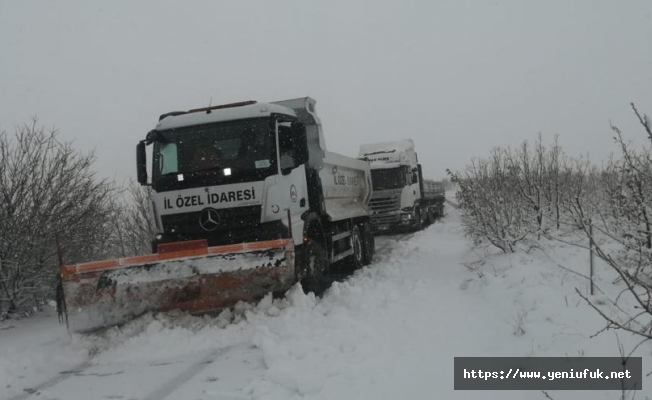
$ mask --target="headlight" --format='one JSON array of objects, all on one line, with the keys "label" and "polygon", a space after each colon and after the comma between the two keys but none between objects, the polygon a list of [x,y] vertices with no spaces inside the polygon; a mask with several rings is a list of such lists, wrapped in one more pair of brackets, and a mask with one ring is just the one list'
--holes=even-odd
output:
[{"label": "headlight", "polygon": [[401,216],[401,220],[406,221],[410,220],[412,219],[412,215],[410,214],[402,214]]}]

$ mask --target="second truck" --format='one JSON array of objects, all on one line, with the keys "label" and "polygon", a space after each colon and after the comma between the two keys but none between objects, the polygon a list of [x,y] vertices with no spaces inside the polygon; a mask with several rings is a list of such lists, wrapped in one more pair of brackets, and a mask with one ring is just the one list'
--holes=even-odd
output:
[{"label": "second truck", "polygon": [[370,204],[373,211],[372,220],[376,231],[417,230],[442,217],[444,208],[445,196],[445,188],[442,182],[424,179],[413,141],[409,139],[395,141],[360,145],[359,159],[370,162],[374,190]]},{"label": "second truck", "polygon": [[[179,309],[195,313],[209,312],[232,306],[239,301],[251,301],[271,293],[282,293],[299,281],[307,290],[318,291],[324,287],[331,265],[342,260],[356,267],[371,263],[374,252],[374,239],[369,204],[372,194],[370,163],[327,151],[314,100],[309,97],[266,103],[253,101],[168,113],[160,116],[158,124],[137,146],[137,173],[140,184],[151,186],[153,208],[159,233],[153,242],[153,254],[61,266],[62,302],[71,331],[83,332],[121,323],[146,312]],[[151,179],[148,178],[147,145],[152,147]]]}]

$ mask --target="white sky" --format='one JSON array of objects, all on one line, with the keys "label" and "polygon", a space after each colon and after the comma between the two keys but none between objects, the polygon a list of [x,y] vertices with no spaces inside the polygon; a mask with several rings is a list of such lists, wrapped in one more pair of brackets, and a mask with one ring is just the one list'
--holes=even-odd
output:
[{"label": "white sky", "polygon": [[350,1],[22,1],[0,0],[0,128],[9,131],[35,114],[45,126],[56,126],[64,139],[73,140],[81,150],[96,149],[100,174],[122,180],[135,176],[135,145],[155,124],[160,113],[206,106],[245,100],[273,101],[308,95],[316,99],[328,149],[355,157],[360,143],[413,138],[426,174],[435,179],[443,178],[445,168],[462,169],[473,156],[485,156],[493,146],[518,146],[524,139],[533,140],[540,131],[548,141],[557,133],[567,153],[589,155],[595,161],[606,158],[613,150],[609,121],[625,130],[627,137],[643,143],[643,132],[637,125],[628,103],[632,102],[652,117],[652,0],[540,0]]}]

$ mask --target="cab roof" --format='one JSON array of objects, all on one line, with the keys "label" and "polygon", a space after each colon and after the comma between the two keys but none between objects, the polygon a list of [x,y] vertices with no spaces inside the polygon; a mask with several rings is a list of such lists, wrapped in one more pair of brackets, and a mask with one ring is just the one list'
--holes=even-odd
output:
[{"label": "cab roof", "polygon": [[211,123],[270,116],[273,114],[281,114],[296,118],[296,114],[294,110],[277,104],[269,103],[260,103],[256,101],[247,101],[245,102],[235,103],[203,108],[181,111],[172,112],[161,115],[155,129],[158,130],[164,130],[188,126],[199,125]]}]

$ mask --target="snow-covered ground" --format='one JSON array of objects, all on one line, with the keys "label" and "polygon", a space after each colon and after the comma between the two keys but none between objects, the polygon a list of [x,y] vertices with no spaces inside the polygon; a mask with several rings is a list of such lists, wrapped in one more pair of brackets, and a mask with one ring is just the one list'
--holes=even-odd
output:
[{"label": "snow-covered ground", "polygon": [[[456,211],[449,205],[446,219],[417,234],[377,238],[378,260],[343,282],[334,283],[321,300],[306,294],[297,286],[282,300],[265,299],[256,305],[244,305],[215,319],[175,315],[146,316],[123,327],[93,336],[68,335],[51,310],[30,319],[0,323],[0,399],[140,399],[389,399],[546,399],[540,391],[453,391],[453,359],[457,356],[618,356],[618,342],[630,351],[639,342],[627,334],[608,332],[591,337],[605,325],[601,318],[583,302],[574,290],[588,291],[587,281],[557,265],[585,274],[588,270],[587,250],[565,245],[547,245],[546,253],[502,255],[471,248],[464,238]],[[617,399],[620,392],[548,392],[553,399]],[[598,286],[609,295],[616,295],[622,288],[612,283],[614,276],[598,262]],[[651,347],[643,344],[634,355],[643,357],[644,373],[651,371]],[[649,399],[652,377],[646,377],[636,399]]]}]

